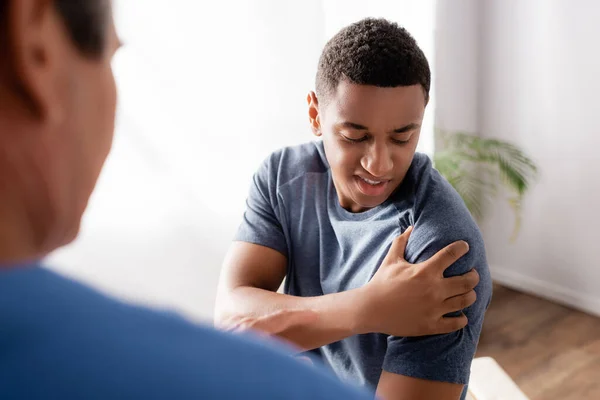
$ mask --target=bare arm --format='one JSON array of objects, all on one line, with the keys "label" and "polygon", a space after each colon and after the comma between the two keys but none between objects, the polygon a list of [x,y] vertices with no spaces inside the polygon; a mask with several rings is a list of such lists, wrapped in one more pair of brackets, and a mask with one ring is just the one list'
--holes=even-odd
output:
[{"label": "bare arm", "polygon": [[223,266],[223,270],[219,284],[215,322],[220,326],[228,327],[247,317],[257,318],[276,313],[299,310],[310,310],[315,312],[316,320],[310,324],[292,325],[277,335],[303,349],[314,349],[359,333],[366,327],[359,326],[361,307],[362,289],[315,297],[300,297],[276,293],[285,276],[287,260],[285,256],[269,248],[244,242],[235,242],[231,247]]},{"label": "bare arm", "polygon": [[423,400],[458,400],[463,390],[464,385],[444,382],[432,381],[414,378],[383,371],[377,389],[377,396],[382,400],[404,400],[408,399]]},{"label": "bare arm", "polygon": [[275,315],[280,322],[287,312],[297,317],[299,311],[311,311],[316,315],[315,319],[289,318],[295,322],[287,325],[277,322],[277,329],[267,332],[278,336],[305,350],[317,348],[356,334],[376,332],[400,336],[413,336],[453,332],[467,325],[467,317],[445,318],[446,314],[461,310],[475,301],[473,288],[478,284],[478,275],[474,271],[459,277],[443,278],[442,272],[469,250],[465,242],[455,242],[434,255],[430,260],[416,265],[410,264],[404,260],[404,253],[410,234],[410,229],[395,240],[381,266],[371,281],[364,287],[344,292],[314,297],[299,297],[275,293],[285,276],[287,260],[285,256],[272,249],[248,243],[237,242],[233,244],[225,260],[219,285],[215,321],[217,326],[229,328],[245,321],[259,321],[263,325],[270,315]]}]

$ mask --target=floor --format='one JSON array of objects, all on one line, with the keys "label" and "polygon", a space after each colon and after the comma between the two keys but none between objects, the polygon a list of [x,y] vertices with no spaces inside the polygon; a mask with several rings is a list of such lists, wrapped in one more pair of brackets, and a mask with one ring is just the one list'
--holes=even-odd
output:
[{"label": "floor", "polygon": [[539,298],[528,295],[497,285],[494,288],[494,296],[486,317],[477,355],[494,357],[528,397],[532,400],[575,400],[600,399],[600,319]]}]

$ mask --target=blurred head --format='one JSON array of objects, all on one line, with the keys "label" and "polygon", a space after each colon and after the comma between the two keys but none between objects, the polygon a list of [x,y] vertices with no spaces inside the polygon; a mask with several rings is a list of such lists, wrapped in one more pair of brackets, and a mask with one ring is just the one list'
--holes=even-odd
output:
[{"label": "blurred head", "polygon": [[[0,202],[0,214],[12,223],[13,236],[22,231],[21,241],[30,240],[30,248],[41,255],[71,241],[78,232],[81,218],[112,143],[116,103],[116,89],[111,67],[111,59],[119,45],[113,21],[110,0],[0,0],[0,143],[0,187],[2,191]],[[10,240],[5,232],[0,241]],[[25,243],[13,244],[18,247]]]},{"label": "blurred head", "polygon": [[383,19],[364,19],[341,30],[326,45],[320,58],[316,80],[316,91],[308,94],[309,116],[313,133],[323,139],[326,156],[331,169],[334,184],[342,207],[354,212],[360,212],[383,204],[402,182],[411,164],[419,138],[425,107],[428,102],[431,78],[428,62],[414,39],[404,28]]}]

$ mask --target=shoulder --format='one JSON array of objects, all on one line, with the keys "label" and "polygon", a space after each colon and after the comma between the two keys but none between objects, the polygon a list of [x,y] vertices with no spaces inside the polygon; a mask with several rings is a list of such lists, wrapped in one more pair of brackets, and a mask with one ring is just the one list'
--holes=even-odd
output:
[{"label": "shoulder", "polygon": [[[439,250],[457,240],[464,240],[470,245],[470,251],[467,258],[475,260],[479,263],[486,263],[482,268],[487,268],[485,249],[482,234],[475,220],[458,193],[450,184],[433,166],[430,159],[425,155],[417,153],[402,187],[404,198],[408,199],[411,216],[410,223],[415,227],[411,238],[411,258],[421,260],[429,257]],[[460,273],[467,271],[456,271]]]},{"label": "shoulder", "polygon": [[263,180],[267,180],[270,186],[280,187],[299,177],[304,176],[309,173],[324,173],[328,171],[328,167],[324,152],[322,142],[309,142],[304,144],[282,148],[270,154],[263,162],[258,171],[257,175]]},{"label": "shoulder", "polygon": [[473,219],[463,200],[457,192],[450,184],[433,166],[431,161],[428,156],[420,153],[416,153],[412,164],[403,183],[403,188],[405,192],[411,200],[415,220],[419,218],[434,218],[443,215],[445,219],[450,218],[451,222],[456,222],[455,218],[461,221],[467,220],[474,223]]},{"label": "shoulder", "polygon": [[[294,362],[285,347],[273,345],[249,336],[236,336],[216,331],[210,327],[193,324],[173,313],[157,311],[120,302],[78,283],[48,271],[36,270],[22,278],[14,277],[13,284],[20,284],[20,294],[13,296],[23,299],[19,312],[6,319],[0,306],[0,317],[8,337],[0,333],[0,349],[12,336],[11,351],[0,363],[0,372],[10,372],[12,385],[4,386],[0,382],[0,394],[42,394],[54,393],[56,397],[131,398],[198,398],[294,398],[332,398],[346,395],[350,398],[361,398],[358,393],[335,382],[334,378],[323,371]],[[32,365],[40,378],[37,387],[19,386],[20,378],[32,374]]]},{"label": "shoulder", "polygon": [[475,290],[477,294],[477,302],[467,310],[467,314],[470,321],[470,325],[479,327],[492,295],[492,280],[488,264],[483,236],[476,222],[460,196],[450,183],[434,169],[431,162],[427,156],[418,154],[415,158],[407,179],[408,185],[404,188],[409,195],[410,224],[414,227],[406,249],[406,259],[412,263],[422,262],[430,258],[436,253],[452,243],[459,240],[466,241],[470,247],[468,253],[459,259],[445,270],[444,275],[449,276],[461,275],[475,268],[479,274],[481,280]]}]

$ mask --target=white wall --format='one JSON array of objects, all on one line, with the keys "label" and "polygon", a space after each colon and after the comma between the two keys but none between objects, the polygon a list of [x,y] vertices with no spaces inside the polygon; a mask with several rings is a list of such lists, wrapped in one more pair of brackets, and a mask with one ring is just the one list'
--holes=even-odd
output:
[{"label": "white wall", "polygon": [[118,31],[125,45],[113,61],[120,97],[115,144],[85,217],[80,237],[73,245],[54,254],[51,260],[56,269],[123,298],[178,309],[194,319],[209,319],[212,313],[220,265],[241,218],[252,174],[264,157],[279,147],[311,140],[305,103],[306,94],[312,87],[323,35],[320,0],[296,2],[234,0],[206,3],[184,0],[122,0],[115,2]]},{"label": "white wall", "polygon": [[[55,269],[123,298],[176,309],[195,319],[209,319],[212,314],[220,265],[240,220],[251,177],[261,160],[277,148],[311,140],[305,103],[306,95],[313,87],[318,57],[327,38],[345,24],[366,16],[383,16],[414,25],[416,39],[432,54],[433,0],[376,1],[371,3],[322,0],[285,1],[277,0],[232,0],[213,2],[178,0],[116,0],[117,29],[125,45],[115,59],[114,66],[120,94],[117,130],[114,148],[86,214],[79,239],[69,247],[55,253],[50,260]],[[425,133],[422,140],[430,147],[432,140]]]},{"label": "white wall", "polygon": [[[600,35],[600,2],[593,0],[486,0],[469,11],[479,19],[479,48],[472,49],[472,44],[458,36],[450,45],[461,48],[462,42],[477,55],[478,83],[477,130],[484,136],[509,140],[523,147],[540,166],[541,177],[524,202],[522,229],[515,244],[509,241],[514,222],[510,209],[502,202],[497,203],[482,225],[493,274],[498,281],[560,301],[600,315],[600,248],[598,244],[600,221],[600,159],[598,152],[600,145],[598,94],[600,90],[600,54],[597,50],[597,39]],[[472,105],[465,112],[461,105],[442,102],[442,91],[439,87],[438,108],[452,115],[452,110],[465,114],[463,126],[473,126]],[[467,92],[472,92],[472,84],[466,83]],[[452,90],[460,96],[460,87]],[[472,61],[464,68],[473,69]]]},{"label": "white wall", "polygon": [[436,13],[435,52],[435,64],[436,78],[434,83],[437,98],[435,114],[435,124],[436,128],[452,132],[456,131],[477,132],[479,122],[479,66],[480,14],[478,4],[481,0],[454,0],[452,1],[438,1]]}]

